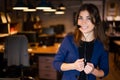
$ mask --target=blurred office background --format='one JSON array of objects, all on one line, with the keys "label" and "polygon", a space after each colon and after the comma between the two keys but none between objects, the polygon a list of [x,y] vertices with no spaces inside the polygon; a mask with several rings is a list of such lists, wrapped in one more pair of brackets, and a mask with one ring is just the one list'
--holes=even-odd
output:
[{"label": "blurred office background", "polygon": [[[109,43],[109,51],[110,67],[110,71],[109,75],[103,80],[119,80],[120,70],[120,19],[120,1],[118,0],[67,0],[0,0],[0,78],[12,78],[16,76],[17,75],[13,75],[12,77],[8,75],[9,70],[7,71],[8,67],[7,62],[4,58],[4,46],[6,38],[7,37],[13,35],[24,35],[27,37],[28,41],[28,53],[30,57],[30,68],[28,69],[24,69],[27,70],[22,72],[26,72],[24,76],[30,76],[36,79],[37,80],[60,80],[61,76],[59,73],[54,70],[52,66],[52,62],[61,42],[66,34],[70,32],[73,32],[76,26],[75,17],[76,19],[76,14],[81,4],[86,3],[92,3],[96,5],[99,9],[104,28],[106,34],[109,38],[110,42]],[[28,9],[22,9],[16,10],[19,9],[15,7],[24,7]],[[42,9],[42,7],[46,7],[49,9]],[[14,70],[10,68],[10,69],[14,71]]]}]

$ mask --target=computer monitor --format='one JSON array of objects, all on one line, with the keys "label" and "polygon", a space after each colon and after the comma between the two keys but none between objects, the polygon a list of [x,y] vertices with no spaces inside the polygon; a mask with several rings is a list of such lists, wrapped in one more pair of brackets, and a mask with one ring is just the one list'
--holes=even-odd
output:
[{"label": "computer monitor", "polygon": [[59,24],[55,26],[49,26],[54,28],[54,33],[56,34],[60,34],[64,33],[65,29],[65,26],[63,24]]},{"label": "computer monitor", "polygon": [[10,24],[6,23],[0,23],[0,34],[9,34],[10,32]]},{"label": "computer monitor", "polygon": [[53,46],[55,42],[55,35],[40,35],[38,38],[39,47],[40,46],[44,46],[42,45],[49,46]]},{"label": "computer monitor", "polygon": [[6,23],[0,23],[0,44],[3,44],[5,41],[5,39],[8,35],[9,37],[10,29],[10,24]]},{"label": "computer monitor", "polygon": [[42,34],[54,35],[54,28],[50,27],[46,27],[48,28],[42,28]]}]

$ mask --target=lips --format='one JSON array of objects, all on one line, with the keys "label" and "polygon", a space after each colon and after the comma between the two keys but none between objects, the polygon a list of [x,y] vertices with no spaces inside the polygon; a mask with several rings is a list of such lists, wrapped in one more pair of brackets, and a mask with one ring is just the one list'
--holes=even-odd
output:
[{"label": "lips", "polygon": [[84,30],[88,28],[88,26],[81,26],[81,30],[82,29]]}]

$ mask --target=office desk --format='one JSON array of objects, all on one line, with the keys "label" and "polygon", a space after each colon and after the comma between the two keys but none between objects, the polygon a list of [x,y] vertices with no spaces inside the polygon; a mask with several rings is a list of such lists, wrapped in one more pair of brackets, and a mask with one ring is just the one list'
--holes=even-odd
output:
[{"label": "office desk", "polygon": [[6,33],[7,34],[0,34],[0,37],[5,37],[10,35]]},{"label": "office desk", "polygon": [[60,45],[59,43],[56,43],[52,46],[37,46],[29,48],[28,51],[30,54],[56,54]]},{"label": "office desk", "polygon": [[[56,54],[60,45],[60,43],[56,43],[52,46],[41,46],[29,47],[28,49],[28,53],[31,54]],[[4,53],[4,45],[0,45],[0,52],[3,53]]]},{"label": "office desk", "polygon": [[[61,79],[57,76],[59,75],[57,71],[53,68],[52,63],[54,59],[54,57],[57,52],[60,45],[59,43],[55,43],[54,46],[40,46],[30,47],[28,50],[28,51],[30,55],[31,58],[31,55],[33,59],[34,57],[37,61],[36,62],[38,66],[37,65],[39,77],[40,79],[51,80],[57,80]],[[1,49],[0,52],[3,53],[4,51],[4,49]]]},{"label": "office desk", "polygon": [[57,52],[60,45],[59,43],[55,43],[54,46],[45,46],[37,47],[37,46],[30,49],[29,47],[29,52],[30,54],[35,56],[35,59],[39,60],[37,61],[38,67],[38,72],[40,80],[42,79],[45,80],[57,80],[61,79],[57,76],[59,75],[57,71],[53,68],[52,63],[54,59],[54,56]]}]

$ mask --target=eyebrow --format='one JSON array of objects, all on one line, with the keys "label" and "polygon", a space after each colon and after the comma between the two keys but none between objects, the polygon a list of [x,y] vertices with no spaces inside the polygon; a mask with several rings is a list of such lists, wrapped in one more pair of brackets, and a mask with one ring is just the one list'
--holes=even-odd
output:
[{"label": "eyebrow", "polygon": [[[87,18],[91,18],[91,16],[86,16]],[[81,18],[83,16],[78,16],[78,18]]]}]

